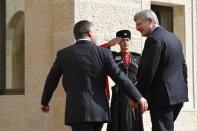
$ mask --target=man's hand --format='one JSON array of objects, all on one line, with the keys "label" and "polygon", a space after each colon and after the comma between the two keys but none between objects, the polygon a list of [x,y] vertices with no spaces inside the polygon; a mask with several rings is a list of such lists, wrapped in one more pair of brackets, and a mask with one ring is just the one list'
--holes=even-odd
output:
[{"label": "man's hand", "polygon": [[111,39],[108,43],[109,48],[110,47],[115,45],[120,42],[122,38],[118,37]]},{"label": "man's hand", "polygon": [[41,108],[42,112],[48,113],[50,109],[49,106],[45,106],[41,105]]},{"label": "man's hand", "polygon": [[148,105],[147,100],[143,97],[142,97],[139,102],[139,103],[141,107],[141,112],[143,113],[148,110]]}]

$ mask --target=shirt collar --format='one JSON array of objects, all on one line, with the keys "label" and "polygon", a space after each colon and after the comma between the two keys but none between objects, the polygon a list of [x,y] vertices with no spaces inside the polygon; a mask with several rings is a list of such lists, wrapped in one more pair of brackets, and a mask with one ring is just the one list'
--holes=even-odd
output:
[{"label": "shirt collar", "polygon": [[83,41],[81,40],[92,41],[88,38],[83,38],[81,39],[76,40],[79,41]]},{"label": "shirt collar", "polygon": [[156,24],[154,28],[152,29],[151,33],[158,27],[161,25]]}]

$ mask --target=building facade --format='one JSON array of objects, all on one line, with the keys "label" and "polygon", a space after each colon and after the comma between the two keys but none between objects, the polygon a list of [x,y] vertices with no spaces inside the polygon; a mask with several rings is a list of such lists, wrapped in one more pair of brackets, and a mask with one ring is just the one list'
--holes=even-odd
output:
[{"label": "building facade", "polygon": [[[189,102],[185,103],[184,107],[175,123],[175,131],[196,131],[197,125],[197,4],[196,0],[13,0],[0,0],[0,58],[0,131],[70,131],[70,127],[64,125],[65,94],[60,81],[60,83],[50,103],[51,107],[50,113],[42,113],[40,110],[40,101],[43,88],[46,77],[56,55],[57,50],[73,44],[74,40],[72,29],[75,23],[80,20],[87,19],[93,22],[95,26],[98,45],[107,41],[115,36],[115,32],[122,29],[127,29],[131,30],[132,41],[131,50],[141,53],[143,48],[145,39],[135,30],[135,23],[133,19],[135,13],[143,9],[151,9],[155,10],[159,17],[162,26],[166,27],[170,31],[176,34],[181,40],[188,68]],[[148,111],[144,115],[144,121],[145,131],[151,131],[151,123]],[[117,50],[118,47],[113,47],[112,50]],[[105,130],[106,126],[104,126],[103,131]]]}]

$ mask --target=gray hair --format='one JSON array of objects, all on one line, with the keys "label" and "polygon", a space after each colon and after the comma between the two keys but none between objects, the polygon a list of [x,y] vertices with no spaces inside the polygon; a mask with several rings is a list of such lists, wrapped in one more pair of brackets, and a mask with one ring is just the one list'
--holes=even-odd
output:
[{"label": "gray hair", "polygon": [[89,36],[88,35],[87,33],[93,25],[93,23],[87,20],[82,20],[80,21],[75,24],[73,32],[76,40],[81,39]]},{"label": "gray hair", "polygon": [[146,20],[150,18],[153,22],[154,25],[158,25],[159,23],[158,18],[155,13],[156,12],[154,12],[151,10],[149,9],[145,9],[147,10],[143,10],[141,11],[136,13],[134,17],[134,21],[135,21],[139,18],[143,18],[141,19]]}]

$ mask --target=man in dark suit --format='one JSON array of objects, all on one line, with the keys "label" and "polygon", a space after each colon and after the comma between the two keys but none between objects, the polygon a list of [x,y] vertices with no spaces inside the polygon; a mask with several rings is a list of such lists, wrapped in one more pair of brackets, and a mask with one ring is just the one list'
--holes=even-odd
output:
[{"label": "man in dark suit", "polygon": [[58,51],[56,59],[48,75],[43,92],[42,97],[41,103],[42,107],[42,111],[47,112],[50,110],[48,105],[53,93],[56,88],[60,78],[63,74],[63,86],[67,94],[66,99],[65,124],[70,125],[73,131],[100,131],[104,122],[109,122],[111,118],[110,117],[108,101],[105,90],[106,80],[106,75],[109,75],[127,94],[131,99],[137,102],[141,105],[143,111],[147,110],[148,106],[146,101],[125,74],[120,69],[116,64],[113,58],[112,54],[110,50],[99,47],[95,45],[95,41],[93,24],[87,20],[83,20],[75,24],[74,31],[74,35],[76,40],[75,44],[63,49]]},{"label": "man in dark suit", "polygon": [[143,35],[141,36],[147,37],[144,48],[142,53],[142,57],[139,68],[138,77],[138,81],[137,86],[143,96],[147,99],[149,106],[152,124],[152,131],[174,131],[174,123],[183,105],[183,103],[188,101],[187,75],[187,68],[183,54],[180,40],[173,34],[169,32],[160,26],[159,25],[158,18],[152,10],[144,10],[139,12],[134,16],[134,20],[136,23],[136,29]]}]

